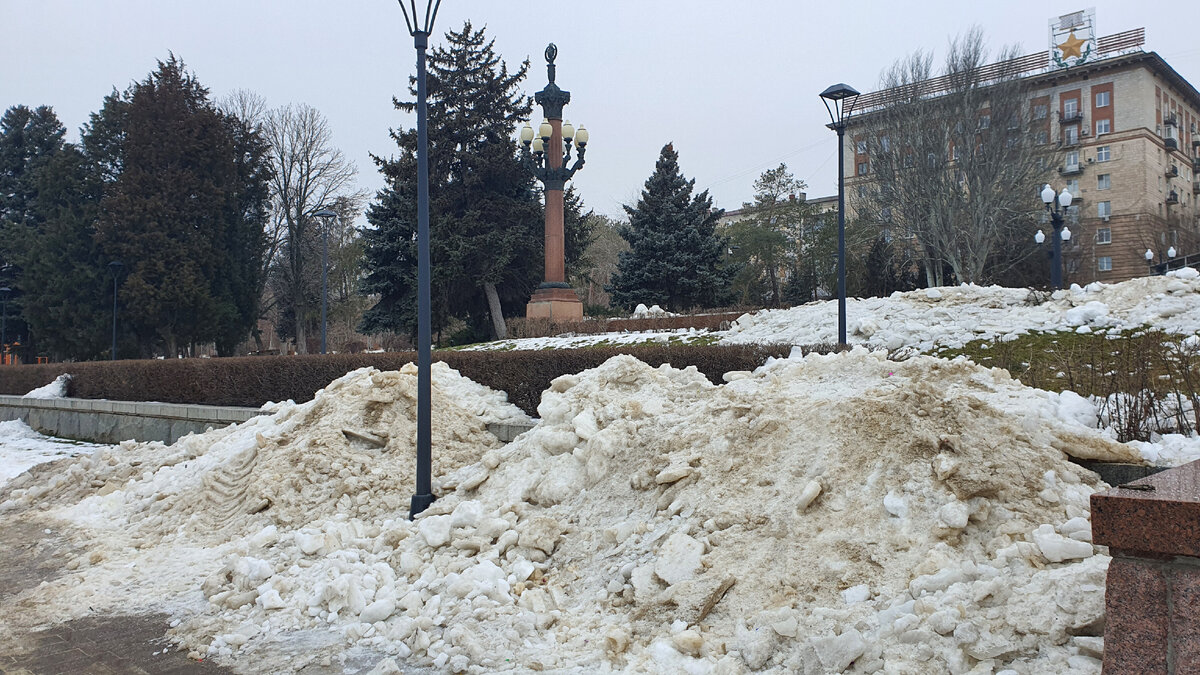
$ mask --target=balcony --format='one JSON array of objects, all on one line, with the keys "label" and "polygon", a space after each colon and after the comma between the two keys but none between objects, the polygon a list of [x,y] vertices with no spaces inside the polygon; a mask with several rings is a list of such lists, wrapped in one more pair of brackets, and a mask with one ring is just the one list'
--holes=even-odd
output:
[{"label": "balcony", "polygon": [[1165,138],[1164,143],[1165,147],[1170,150],[1174,150],[1178,149],[1178,141],[1174,138]]},{"label": "balcony", "polygon": [[1192,167],[1194,171],[1200,171],[1200,156],[1192,158]]},{"label": "balcony", "polygon": [[1077,162],[1072,164],[1067,164],[1059,168],[1060,175],[1069,176],[1079,174],[1083,172],[1083,166]]},{"label": "balcony", "polygon": [[1078,136],[1063,136],[1060,141],[1060,148],[1071,148],[1079,146],[1080,140]]},{"label": "balcony", "polygon": [[1166,205],[1173,205],[1179,203],[1179,197],[1176,191],[1173,190],[1168,193],[1166,200]]},{"label": "balcony", "polygon": [[1060,123],[1065,125],[1068,124],[1073,124],[1082,123],[1084,115],[1081,111],[1076,111],[1072,112],[1065,112],[1060,115]]},{"label": "balcony", "polygon": [[1177,165],[1170,165],[1165,172],[1165,177],[1169,178],[1179,177],[1179,170]]},{"label": "balcony", "polygon": [[1200,180],[1198,180],[1193,182],[1192,191],[1193,195],[1200,194]]}]

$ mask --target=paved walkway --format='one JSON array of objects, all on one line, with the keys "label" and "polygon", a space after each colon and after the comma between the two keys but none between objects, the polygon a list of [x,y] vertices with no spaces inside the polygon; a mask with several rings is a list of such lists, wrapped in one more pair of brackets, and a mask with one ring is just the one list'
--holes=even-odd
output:
[{"label": "paved walkway", "polygon": [[[340,675],[369,673],[385,655],[368,650],[352,649],[340,651],[316,644],[295,654],[296,646],[267,645],[227,667],[208,662],[191,660],[165,637],[171,617],[130,606],[126,614],[89,616],[53,625],[27,629],[17,628],[5,634],[6,624],[21,625],[21,611],[37,602],[36,597],[18,598],[25,591],[64,575],[67,563],[83,553],[59,530],[60,524],[43,520],[33,511],[0,517],[0,675],[221,675],[295,672],[304,675]],[[400,664],[406,674],[430,673],[430,669]],[[264,663],[292,664],[288,666],[262,667]]]},{"label": "paved walkway", "polygon": [[[186,654],[172,648],[165,636],[169,618],[162,614],[98,615],[74,620],[43,629],[6,635],[0,639],[0,675],[57,675],[61,674],[116,675],[180,675],[233,673],[230,669],[188,659]],[[31,514],[19,514],[0,519],[0,605],[0,611],[20,613],[20,606],[12,602],[21,592],[63,575],[67,561],[80,554],[67,539]]]}]

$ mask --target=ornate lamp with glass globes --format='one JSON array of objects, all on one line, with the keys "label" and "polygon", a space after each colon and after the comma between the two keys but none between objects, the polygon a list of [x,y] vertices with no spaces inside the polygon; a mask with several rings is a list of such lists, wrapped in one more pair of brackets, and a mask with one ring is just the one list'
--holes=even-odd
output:
[{"label": "ornate lamp with glass globes", "polygon": [[1151,267],[1154,274],[1165,274],[1170,260],[1177,256],[1177,251],[1173,245],[1166,250],[1166,259],[1160,259],[1160,261],[1156,266],[1154,263],[1155,254],[1153,250],[1149,248],[1145,251],[1144,256],[1147,262]]},{"label": "ornate lamp with glass globes", "polygon": [[[583,165],[589,134],[582,125],[576,130],[570,122],[562,120],[562,109],[570,100],[570,93],[559,88],[555,82],[557,47],[550,43],[545,52],[549,82],[545,88],[535,94],[535,101],[543,108],[544,118],[536,133],[527,122],[521,130],[522,161],[534,176],[543,183],[545,198],[545,256],[544,279],[527,304],[527,318],[548,318],[551,322],[576,321],[583,319],[583,305],[565,279],[564,197],[565,184]],[[577,157],[573,166],[567,167],[571,159],[572,143],[577,147]]]},{"label": "ornate lamp with glass globes", "polygon": [[[1050,217],[1054,232],[1052,236],[1051,267],[1051,285],[1054,290],[1062,289],[1063,283],[1062,242],[1069,241],[1071,234],[1070,230],[1064,224],[1064,217],[1073,200],[1072,194],[1065,188],[1057,195],[1050,185],[1046,184],[1040,193],[1041,198]],[[1046,236],[1040,228],[1035,235],[1035,241],[1040,245],[1045,241]]]}]

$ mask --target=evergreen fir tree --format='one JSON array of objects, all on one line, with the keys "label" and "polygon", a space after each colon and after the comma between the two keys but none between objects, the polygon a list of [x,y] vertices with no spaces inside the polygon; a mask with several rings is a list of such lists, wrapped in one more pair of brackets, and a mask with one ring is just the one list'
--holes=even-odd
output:
[{"label": "evergreen fir tree", "polygon": [[148,78],[121,95],[112,94],[84,132],[84,143],[105,186],[96,236],[105,258],[124,262],[120,293],[127,323],[145,357],[160,347],[172,356],[189,344],[216,341],[223,354],[247,334],[256,315],[253,295],[258,291],[255,276],[263,246],[265,178],[261,163],[265,150],[260,139],[238,132],[209,99],[208,92],[173,54]]},{"label": "evergreen fir tree", "polygon": [[721,264],[727,248],[727,239],[716,234],[715,226],[723,211],[712,209],[712,200],[707,191],[692,196],[695,181],[685,179],[678,165],[678,155],[669,143],[662,150],[654,172],[646,182],[636,207],[624,206],[631,222],[619,228],[620,233],[630,244],[631,250],[620,254],[617,273],[607,289],[612,295],[612,304],[628,309],[639,303],[658,304],[671,311],[716,306],[728,300],[732,271]]},{"label": "evergreen fir tree", "polygon": [[39,193],[38,176],[64,149],[65,128],[50,107],[40,106],[34,109],[19,105],[8,109],[0,120],[0,286],[11,289],[7,294],[6,338],[9,343],[20,342],[24,356],[34,352],[36,346],[31,342],[29,328],[24,318],[25,299],[23,290],[28,284],[24,282],[21,263],[24,258],[22,247],[45,220],[37,207]]},{"label": "evergreen fir tree", "polygon": [[[433,329],[438,332],[452,316],[467,321],[471,339],[482,339],[492,332],[487,293],[497,294],[505,314],[520,313],[542,275],[543,245],[542,211],[533,177],[521,164],[512,131],[531,114],[532,102],[517,91],[528,70],[528,60],[512,73],[494,50],[494,43],[468,22],[461,30],[446,33],[447,48],[437,47],[430,52],[427,79],[430,173],[430,214]],[[364,232],[366,274],[362,287],[365,292],[378,295],[379,301],[364,315],[362,330],[372,332],[384,330],[416,332],[416,129],[405,129],[391,133],[401,153],[392,159],[375,158],[389,185],[368,208],[367,219],[375,228]],[[569,225],[578,245],[583,219],[577,216]],[[412,113],[416,103],[396,101],[397,108]],[[568,257],[582,253],[568,249]]]}]

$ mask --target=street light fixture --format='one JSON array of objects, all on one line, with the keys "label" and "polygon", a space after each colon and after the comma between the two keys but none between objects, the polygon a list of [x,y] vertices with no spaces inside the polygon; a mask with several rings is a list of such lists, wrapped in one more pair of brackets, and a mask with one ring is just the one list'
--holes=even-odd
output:
[{"label": "street light fixture", "polygon": [[1155,274],[1164,274],[1167,272],[1170,260],[1174,258],[1177,254],[1176,247],[1172,246],[1167,249],[1165,259],[1160,256],[1160,261],[1156,266],[1154,263],[1155,254],[1152,249],[1148,248],[1145,252],[1144,256],[1148,264],[1151,265]]},{"label": "street light fixture", "polygon": [[829,87],[820,94],[824,104],[831,117],[829,128],[834,129],[838,135],[838,342],[840,348],[847,344],[846,314],[845,230],[844,177],[844,137],[847,120],[859,95],[858,91],[846,84],[840,83]]},{"label": "street light fixture", "polygon": [[426,50],[441,0],[427,0],[423,16],[418,14],[416,0],[408,0],[407,8],[404,0],[398,0],[417,53],[417,96],[418,222],[418,359],[416,491],[411,501],[409,517],[413,518],[428,508],[436,498],[432,493],[431,470],[431,312],[430,307],[431,281],[429,219],[429,183],[426,72]]},{"label": "street light fixture", "polygon": [[[1047,212],[1050,216],[1055,235],[1051,236],[1052,241],[1051,262],[1051,285],[1054,290],[1062,289],[1063,285],[1062,241],[1069,241],[1071,234],[1070,229],[1064,226],[1064,216],[1073,199],[1072,194],[1065,188],[1057,195],[1050,185],[1046,184],[1040,193],[1041,199],[1045,206]],[[1044,241],[1045,236],[1040,229],[1035,237],[1035,241],[1040,244]]]},{"label": "street light fixture", "polygon": [[[545,205],[544,238],[544,279],[527,305],[527,316],[531,318],[548,318],[552,320],[580,320],[584,317],[582,304],[567,282],[565,274],[564,199],[565,182],[584,166],[589,134],[585,127],[576,128],[562,117],[564,106],[570,102],[570,92],[560,89],[555,82],[557,47],[551,42],[544,52],[547,63],[548,85],[534,95],[536,103],[542,107],[544,118],[536,133],[528,122],[521,128],[519,136],[523,148],[522,159],[524,166],[544,185]],[[577,147],[577,157],[574,165],[568,168],[573,142]]]},{"label": "street light fixture", "polygon": [[328,272],[328,234],[330,223],[337,217],[337,213],[327,208],[314,212],[313,216],[320,218],[323,222],[322,286],[321,331],[321,354],[327,354],[327,316],[328,294],[327,282]]},{"label": "street light fixture", "polygon": [[110,360],[116,360],[117,356],[117,323],[118,301],[118,288],[117,281],[120,271],[123,266],[122,262],[114,260],[108,264],[108,268],[113,278],[113,308],[112,331],[112,342]]}]

